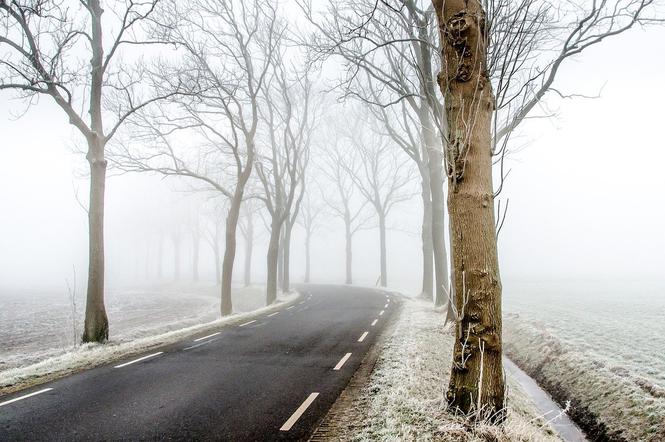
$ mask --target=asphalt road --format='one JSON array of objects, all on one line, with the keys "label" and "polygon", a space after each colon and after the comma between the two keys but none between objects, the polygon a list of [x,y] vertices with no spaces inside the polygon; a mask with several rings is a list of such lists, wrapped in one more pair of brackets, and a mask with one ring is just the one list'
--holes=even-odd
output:
[{"label": "asphalt road", "polygon": [[230,326],[162,348],[0,398],[0,441],[29,440],[216,440],[234,441],[306,440],[342,391],[396,308],[397,298],[383,291],[349,287],[312,285],[299,288],[305,295],[300,302],[278,313],[257,317],[254,322]]}]

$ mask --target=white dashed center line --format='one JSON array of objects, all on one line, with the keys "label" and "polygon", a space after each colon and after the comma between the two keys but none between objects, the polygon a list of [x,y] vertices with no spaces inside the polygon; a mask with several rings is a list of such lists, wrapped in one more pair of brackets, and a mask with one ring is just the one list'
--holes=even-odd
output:
[{"label": "white dashed center line", "polygon": [[144,356],[140,358],[115,366],[114,368],[122,368],[141,361],[158,356],[159,355],[163,354],[163,352],[158,352],[148,355]]},{"label": "white dashed center line", "polygon": [[53,388],[46,388],[41,390],[31,393],[12,399],[2,402],[0,402],[0,407],[19,401],[24,399],[44,393],[53,390]]},{"label": "white dashed center line", "polygon": [[272,313],[266,316],[268,317],[272,317],[278,314],[279,314],[279,312],[276,312]]},{"label": "white dashed center line", "polygon": [[251,324],[256,322],[256,320],[253,320],[249,321],[239,325],[239,327],[243,327]]},{"label": "white dashed center line", "polygon": [[198,342],[212,337],[215,336],[219,335],[222,332],[217,332],[212,334],[193,340],[195,341],[193,342]]},{"label": "white dashed center line", "polygon": [[187,347],[183,349],[184,351],[200,347],[207,344],[211,343],[217,340],[218,340],[218,338],[216,339],[211,339],[207,341],[202,342],[198,344]]},{"label": "white dashed center line", "polygon": [[371,326],[375,326],[378,321],[378,319],[375,319],[371,324]]},{"label": "white dashed center line", "polygon": [[319,393],[311,393],[308,398],[304,401],[292,415],[283,425],[280,429],[280,431],[289,431],[297,421],[304,413],[307,409],[319,395]]},{"label": "white dashed center line", "polygon": [[333,369],[333,370],[337,371],[341,369],[341,368],[350,357],[353,354],[351,353],[347,353],[338,363]]},{"label": "white dashed center line", "polygon": [[360,337],[357,342],[363,342],[366,337],[367,337],[368,333],[369,332],[364,332]]},{"label": "white dashed center line", "polygon": [[385,304],[384,307],[384,309],[388,307],[388,304]]},{"label": "white dashed center line", "polygon": [[383,309],[379,314],[379,316],[382,316],[383,315],[385,311]]}]

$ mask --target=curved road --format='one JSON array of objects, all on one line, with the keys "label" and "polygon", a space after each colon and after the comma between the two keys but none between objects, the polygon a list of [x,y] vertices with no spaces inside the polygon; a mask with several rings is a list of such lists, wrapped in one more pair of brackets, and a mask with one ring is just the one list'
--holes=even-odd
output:
[{"label": "curved road", "polygon": [[25,440],[222,440],[234,441],[299,440],[307,439],[346,385],[394,311],[398,300],[392,295],[383,291],[342,286],[303,286],[300,290],[305,296],[296,304],[277,313],[263,315],[248,323],[231,326],[141,355],[89,370],[18,393],[0,398],[0,441]]}]

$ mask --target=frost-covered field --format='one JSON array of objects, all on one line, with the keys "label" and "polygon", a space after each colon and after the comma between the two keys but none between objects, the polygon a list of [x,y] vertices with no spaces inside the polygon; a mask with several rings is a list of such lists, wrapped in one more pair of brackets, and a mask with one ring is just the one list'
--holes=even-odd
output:
[{"label": "frost-covered field", "polygon": [[558,283],[506,284],[504,300],[506,349],[510,356],[560,400],[572,400],[577,409],[577,419],[586,420],[587,429],[595,433],[608,435],[617,440],[665,440],[665,287],[654,284],[619,284],[604,286],[599,284],[569,281]]},{"label": "frost-covered field", "polygon": [[401,314],[391,335],[386,337],[381,353],[366,385],[339,411],[340,415],[329,424],[330,440],[377,441],[453,441],[457,442],[484,441],[533,441],[543,442],[560,440],[545,421],[539,415],[536,408],[514,379],[508,377],[508,420],[504,426],[484,425],[471,425],[465,419],[453,416],[446,409],[445,394],[454,338],[450,326],[444,326],[444,315],[434,310],[431,303],[416,299],[405,299]]},{"label": "frost-covered field", "polygon": [[[80,335],[83,322],[84,300],[81,296],[77,297],[76,327],[73,326],[72,306],[67,293],[55,294],[51,292],[13,292],[0,293],[0,371],[31,364],[72,349],[76,343],[75,332]],[[212,321],[219,318],[219,288],[212,286],[200,285],[196,286],[165,286],[126,290],[111,290],[107,293],[106,304],[110,327],[111,342],[132,340]],[[242,288],[234,292],[234,311],[239,312],[251,311],[266,305],[262,288]]]}]

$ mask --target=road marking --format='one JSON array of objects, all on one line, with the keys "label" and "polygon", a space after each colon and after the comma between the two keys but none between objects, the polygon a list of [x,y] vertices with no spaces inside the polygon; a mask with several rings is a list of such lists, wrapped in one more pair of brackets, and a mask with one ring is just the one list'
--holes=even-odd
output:
[{"label": "road marking", "polygon": [[388,307],[388,304],[385,304],[384,307],[384,309]]},{"label": "road marking", "polygon": [[320,393],[316,392],[315,393],[311,393],[308,397],[298,408],[291,416],[283,425],[280,429],[280,431],[289,431],[297,421],[304,413],[307,409],[313,402],[317,398]]},{"label": "road marking", "polygon": [[268,317],[272,317],[278,314],[279,314],[279,312],[276,312],[272,313],[266,316]]},{"label": "road marking", "polygon": [[366,337],[367,337],[368,333],[367,331],[363,333],[360,337],[357,342],[363,342]]},{"label": "road marking", "polygon": [[193,340],[195,341],[193,342],[198,342],[212,337],[215,336],[219,335],[222,332],[217,332],[212,334]]},{"label": "road marking", "polygon": [[215,341],[219,339],[218,337],[217,339],[213,339],[206,341],[200,343],[195,345],[184,348],[183,350],[188,350],[200,347],[201,346],[208,344]]},{"label": "road marking", "polygon": [[341,368],[350,357],[353,354],[351,353],[346,353],[346,354],[338,363],[333,369],[333,370],[337,371],[341,369]]},{"label": "road marking", "polygon": [[159,355],[163,354],[163,352],[157,352],[134,360],[129,362],[118,365],[113,368],[122,368],[135,363],[151,358],[155,357]]},{"label": "road marking", "polygon": [[249,321],[239,325],[239,327],[243,327],[251,324],[256,322],[256,320],[253,320]]},{"label": "road marking", "polygon": [[44,393],[53,390],[53,388],[46,388],[41,390],[21,396],[13,399],[2,402],[0,402],[0,407],[19,401],[24,399]]},{"label": "road marking", "polygon": [[371,326],[375,326],[378,321],[378,319],[375,319],[371,324]]},{"label": "road marking", "polygon": [[287,307],[287,310],[295,308],[293,307],[295,306],[291,306]]},{"label": "road marking", "polygon": [[379,316],[382,316],[384,314],[385,310],[382,310],[379,314]]}]

